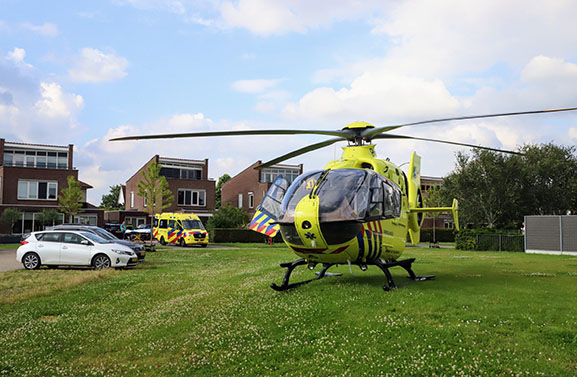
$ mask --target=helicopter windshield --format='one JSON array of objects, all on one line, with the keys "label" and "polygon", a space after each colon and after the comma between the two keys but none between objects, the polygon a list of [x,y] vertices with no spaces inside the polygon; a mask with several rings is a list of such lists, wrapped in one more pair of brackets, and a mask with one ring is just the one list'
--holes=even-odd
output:
[{"label": "helicopter windshield", "polygon": [[317,192],[319,199],[319,220],[322,222],[361,220],[365,218],[367,213],[368,208],[370,185],[370,177],[366,170],[354,169],[344,169],[331,171],[321,183]]},{"label": "helicopter windshield", "polygon": [[281,222],[293,222],[295,208],[304,196],[309,194],[319,184],[315,193],[319,198],[319,222],[365,221],[371,219],[378,219],[391,218],[400,216],[401,198],[400,190],[397,186],[374,171],[361,169],[337,169],[326,171],[317,171],[301,175],[289,188],[282,204],[283,215]]},{"label": "helicopter windshield", "polygon": [[280,217],[283,211],[282,208],[282,201],[289,186],[289,182],[281,175],[279,175],[269,189],[264,198],[261,204],[261,210],[264,210],[274,217],[276,220]]},{"label": "helicopter windshield", "polygon": [[282,203],[282,218],[281,222],[294,222],[294,212],[296,207],[303,197],[310,194],[311,192],[317,184],[318,180],[323,172],[322,170],[318,170],[305,173],[298,177],[288,189]]}]

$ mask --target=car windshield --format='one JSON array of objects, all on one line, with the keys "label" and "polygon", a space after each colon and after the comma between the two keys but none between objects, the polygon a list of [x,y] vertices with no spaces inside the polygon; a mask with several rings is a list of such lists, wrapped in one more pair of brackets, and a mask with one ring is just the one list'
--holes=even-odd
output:
[{"label": "car windshield", "polygon": [[96,234],[87,231],[83,231],[79,233],[85,237],[96,243],[103,244],[111,243],[111,241],[103,238]]},{"label": "car windshield", "polygon": [[186,219],[188,220],[183,220],[182,223],[184,229],[200,229],[204,230],[205,229],[201,221],[199,220],[192,220]]},{"label": "car windshield", "polygon": [[96,234],[104,239],[109,240],[118,240],[118,238],[111,233],[103,229],[99,228],[95,229],[93,229]]}]

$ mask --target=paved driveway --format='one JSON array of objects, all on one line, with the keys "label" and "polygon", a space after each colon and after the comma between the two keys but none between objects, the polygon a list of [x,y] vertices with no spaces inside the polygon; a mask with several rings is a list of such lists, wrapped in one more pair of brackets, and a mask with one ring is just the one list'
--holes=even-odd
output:
[{"label": "paved driveway", "polygon": [[19,269],[23,269],[23,265],[16,261],[16,249],[0,249],[0,272],[14,270]]}]

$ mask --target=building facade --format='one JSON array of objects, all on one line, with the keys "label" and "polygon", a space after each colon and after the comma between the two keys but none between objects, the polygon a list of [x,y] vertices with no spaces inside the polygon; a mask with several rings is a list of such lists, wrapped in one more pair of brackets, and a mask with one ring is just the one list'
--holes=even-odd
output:
[{"label": "building facade", "polygon": [[[151,164],[155,162],[161,166],[160,175],[165,177],[174,198],[170,207],[166,208],[163,212],[194,212],[205,224],[212,215],[215,207],[215,181],[208,178],[208,159],[200,160],[192,160],[163,157],[155,155],[131,177],[127,180],[124,195],[126,211],[131,212],[129,216],[133,218],[137,223],[133,225],[140,223],[139,217],[147,218],[146,209],[146,204],[143,197],[137,195],[138,189],[138,182],[143,178],[142,173]],[[140,212],[141,216],[136,212]]]},{"label": "building facade", "polygon": [[[64,146],[33,144],[10,142],[0,139],[0,214],[9,208],[19,209],[23,217],[17,221],[11,230],[9,224],[0,224],[0,233],[14,233],[18,234],[43,229],[44,225],[41,220],[41,211],[46,210],[59,210],[58,196],[62,190],[68,187],[67,176],[72,176],[78,181],[78,170],[73,167],[73,145]],[[93,187],[83,182],[79,182],[83,193],[83,211],[72,219],[65,219],[62,213],[57,222],[72,221],[100,225],[103,221],[103,210],[96,207],[86,202],[86,190]]]},{"label": "building facade", "polygon": [[222,206],[231,206],[245,209],[251,218],[254,214],[256,209],[263,199],[274,180],[281,174],[291,183],[303,172],[303,165],[293,165],[279,164],[260,170],[255,170],[255,168],[263,163],[261,161],[257,161],[237,175],[222,185],[221,200]]},{"label": "building facade", "polygon": [[[423,223],[422,228],[433,228],[433,226],[438,229],[442,228],[449,229],[454,229],[454,221],[451,214],[447,213],[436,213],[436,218],[432,217],[425,217]],[[443,178],[437,177],[425,176],[421,176],[421,191],[424,197],[428,196],[430,190],[437,189],[441,187],[443,183]]]}]

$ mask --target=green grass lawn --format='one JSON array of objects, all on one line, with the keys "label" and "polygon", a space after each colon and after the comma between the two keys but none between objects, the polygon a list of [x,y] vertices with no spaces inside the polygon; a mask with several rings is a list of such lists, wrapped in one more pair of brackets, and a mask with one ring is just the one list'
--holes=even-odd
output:
[{"label": "green grass lawn", "polygon": [[[336,268],[344,276],[327,278],[287,292],[276,292],[268,287],[271,282],[281,283],[284,272],[277,263],[296,259],[282,244],[269,247],[254,244],[249,248],[216,250],[193,248],[182,250],[170,248],[147,254],[146,262],[131,270],[118,271],[64,270],[13,271],[0,273],[0,375],[37,376],[128,375],[170,376],[174,375],[221,376],[243,375],[290,376],[382,375],[389,376],[562,376],[577,375],[577,257],[530,255],[519,253],[468,252],[451,249],[408,248],[404,256],[417,258],[414,268],[417,274],[436,274],[437,280],[415,283],[391,292],[383,292],[384,276],[375,266],[364,272],[355,267],[351,276],[347,265]],[[313,274],[305,268],[294,273],[295,280],[309,278]],[[391,270],[398,283],[404,280],[405,272],[398,268]]]}]

